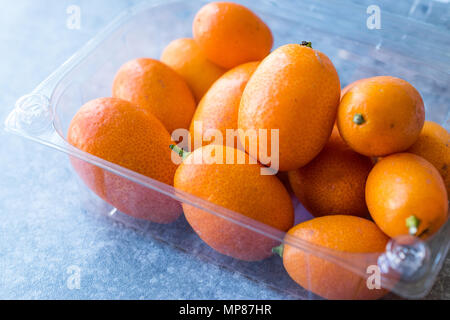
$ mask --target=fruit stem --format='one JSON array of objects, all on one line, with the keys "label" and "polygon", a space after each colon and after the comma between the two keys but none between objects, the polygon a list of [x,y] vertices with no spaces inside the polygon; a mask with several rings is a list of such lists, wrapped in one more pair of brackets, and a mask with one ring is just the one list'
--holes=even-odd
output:
[{"label": "fruit stem", "polygon": [[184,161],[190,154],[189,152],[183,151],[185,150],[175,145],[170,145],[170,149],[177,153]]},{"label": "fruit stem", "polygon": [[365,123],[365,120],[362,114],[358,113],[357,115],[356,113],[353,119],[353,122],[358,125],[361,125]]},{"label": "fruit stem", "polygon": [[302,41],[301,45],[307,47],[312,48],[312,42]]},{"label": "fruit stem", "polygon": [[284,250],[284,246],[283,244],[277,247],[275,247],[272,249],[272,253],[277,254],[278,254],[282,259]]},{"label": "fruit stem", "polygon": [[417,233],[419,225],[420,225],[421,221],[416,216],[412,215],[406,219],[406,225],[409,231],[410,236],[411,235],[415,235]]}]

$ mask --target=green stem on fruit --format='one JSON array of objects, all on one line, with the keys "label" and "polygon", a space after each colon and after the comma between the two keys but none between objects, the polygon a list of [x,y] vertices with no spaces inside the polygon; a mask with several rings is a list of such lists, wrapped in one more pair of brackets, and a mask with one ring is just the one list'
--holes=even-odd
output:
[{"label": "green stem on fruit", "polygon": [[406,225],[408,229],[410,235],[416,235],[417,232],[420,224],[422,222],[416,216],[412,215],[406,219]]},{"label": "green stem on fruit", "polygon": [[353,119],[353,122],[358,125],[361,125],[365,123],[366,122],[363,115],[359,113],[355,114],[355,115]]},{"label": "green stem on fruit", "polygon": [[301,45],[307,47],[312,48],[312,42],[302,41]]},{"label": "green stem on fruit", "polygon": [[179,147],[175,145],[170,145],[170,149],[177,153],[184,161],[190,154],[190,153]]},{"label": "green stem on fruit", "polygon": [[275,247],[272,249],[272,253],[279,255],[282,259],[283,258],[284,246],[283,244],[277,247]]}]

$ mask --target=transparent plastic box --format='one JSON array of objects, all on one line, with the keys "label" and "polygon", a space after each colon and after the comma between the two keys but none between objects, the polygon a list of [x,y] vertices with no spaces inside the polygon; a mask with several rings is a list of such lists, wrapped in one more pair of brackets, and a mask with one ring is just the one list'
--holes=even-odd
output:
[{"label": "transparent plastic box", "polygon": [[[103,192],[126,198],[127,203],[140,210],[181,210],[182,203],[198,207],[223,220],[239,226],[256,237],[278,244],[287,243],[308,254],[309,259],[319,258],[337,266],[345,272],[354,274],[357,280],[353,285],[356,294],[366,283],[368,266],[378,265],[382,273],[382,286],[405,298],[421,298],[430,290],[449,250],[450,228],[448,221],[440,232],[427,241],[410,241],[404,238],[391,240],[384,253],[360,254],[337,252],[291,237],[280,231],[136,173],[78,150],[67,143],[66,134],[70,121],[82,105],[91,99],[110,96],[113,78],[120,66],[127,61],[139,57],[159,58],[164,47],[173,39],[191,36],[191,25],[196,12],[204,5],[205,1],[154,1],[142,3],[124,12],[28,95],[20,99],[6,120],[6,130],[68,154],[73,161],[90,165],[93,173],[105,181]],[[253,10],[271,27],[275,38],[275,47],[289,43],[298,43],[304,40],[312,41],[315,48],[327,54],[334,63],[340,75],[343,86],[361,78],[379,75],[390,75],[400,77],[412,83],[421,93],[426,104],[427,119],[435,121],[449,129],[450,79],[449,34],[429,25],[382,11],[382,30],[369,30],[366,24],[368,8],[343,1],[304,1],[239,1]],[[219,254],[207,246],[190,227],[182,215],[175,223],[166,225],[135,219],[120,212],[96,195],[80,180],[83,193],[83,205],[89,211],[107,215],[132,227],[150,233],[156,238],[207,261],[243,274],[252,279],[301,299],[315,299],[319,298],[290,279],[283,267],[282,260],[276,255],[259,262],[244,262]],[[310,218],[300,204],[294,200],[297,222]],[[113,186],[118,184],[126,185],[126,194]],[[308,275],[313,271],[308,268],[304,271]]]}]

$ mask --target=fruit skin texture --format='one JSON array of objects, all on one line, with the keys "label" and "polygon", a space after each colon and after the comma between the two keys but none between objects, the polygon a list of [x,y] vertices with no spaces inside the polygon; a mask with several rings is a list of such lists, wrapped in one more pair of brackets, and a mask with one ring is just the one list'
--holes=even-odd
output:
[{"label": "fruit skin texture", "polygon": [[[89,102],[80,109],[71,122],[68,132],[68,142],[75,147],[93,155],[169,185],[173,185],[173,178],[177,167],[171,160],[171,154],[168,147],[172,142],[171,137],[160,121],[144,109],[126,101],[114,98],[100,98]],[[136,218],[149,220],[158,223],[169,223],[175,221],[182,213],[180,206],[177,202],[152,190],[81,160],[72,157],[71,161],[75,170],[88,187],[104,200],[123,212]]]},{"label": "fruit skin texture", "polygon": [[113,97],[120,98],[129,101],[146,109],[159,119],[170,133],[177,129],[186,129],[188,128],[196,107],[196,102],[188,86],[182,78],[172,69],[159,61],[145,58],[130,61],[121,67],[114,80],[113,87]]},{"label": "fruit skin texture", "polygon": [[230,69],[244,63],[263,60],[270,52],[273,45],[273,36],[269,28],[260,18],[247,8],[239,4],[228,2],[214,2],[206,5],[198,12],[194,20],[193,27],[194,38],[207,57],[212,61],[223,68]]},{"label": "fruit skin texture", "polygon": [[[271,149],[270,129],[279,129],[279,148],[280,154],[279,163],[281,172],[295,170],[305,165],[318,155],[328,141],[332,131],[340,98],[340,83],[338,75],[332,63],[327,56],[320,52],[299,44],[289,44],[279,48],[272,53],[262,62],[253,75],[243,93],[239,113],[239,129],[246,130],[268,129],[268,150]],[[241,143],[245,145],[244,139],[241,135]],[[255,159],[258,154],[251,154]],[[250,151],[247,144],[246,151]]]},{"label": "fruit skin texture", "polygon": [[[260,174],[261,165],[256,164],[248,164],[249,157],[242,151],[222,146],[224,158],[226,154],[237,156],[245,156],[246,164],[195,164],[192,160],[211,152],[215,148],[212,144],[194,151],[178,168],[174,179],[176,188],[231,210],[280,230],[287,231],[294,225],[294,211],[290,196],[280,181],[274,176],[264,176]],[[194,230],[210,247],[223,254],[238,259],[248,261],[258,261],[271,256],[271,249],[278,244],[276,241],[217,216],[184,203],[182,206],[187,220]],[[187,161],[192,161],[191,165]]]},{"label": "fruit skin texture", "polygon": [[161,61],[173,69],[186,81],[195,97],[198,103],[204,95],[215,81],[224,74],[226,70],[209,61],[194,40],[190,38],[183,38],[175,40],[168,45],[163,52],[161,57]]},{"label": "fruit skin texture", "polygon": [[[283,261],[285,269],[293,280],[306,289],[326,299],[335,300],[339,299],[346,300],[360,300],[379,299],[388,292],[383,289],[368,290],[365,279],[336,264],[285,243],[283,255]],[[352,253],[374,253],[373,262],[368,264],[376,263],[376,256],[384,251],[389,239],[373,222],[358,217],[334,215],[316,218],[300,224],[291,229],[288,233],[288,237],[296,237],[313,244],[334,250],[339,254]]]},{"label": "fruit skin texture", "polygon": [[325,147],[319,155],[307,165],[295,171],[289,172],[289,177],[290,183],[295,194],[310,213],[317,217],[327,215],[350,215],[362,217],[368,216],[368,211],[365,200],[365,186],[366,180],[373,166],[372,160],[353,151],[342,141],[336,128],[335,128],[329,141]]},{"label": "fruit skin texture", "polygon": [[425,121],[425,124],[419,138],[413,146],[407,152],[421,156],[436,167],[444,180],[448,194],[450,194],[450,172],[449,174],[450,166],[450,135],[448,131],[435,122],[429,121]]},{"label": "fruit skin texture", "polygon": [[366,185],[366,201],[371,215],[373,219],[383,232],[392,237],[409,234],[406,224],[406,219],[413,215],[421,221],[416,235],[426,238],[435,233],[446,221],[448,217],[448,197],[443,180],[436,168],[426,160],[416,155],[408,153],[402,153],[389,156],[382,159],[375,165],[368,178]]},{"label": "fruit skin texture", "polygon": [[[192,138],[196,138],[200,142],[205,135],[206,131],[210,129],[219,130],[222,134],[224,140],[222,144],[226,144],[226,130],[231,129],[236,130],[238,127],[238,119],[240,102],[244,90],[249,80],[259,64],[259,62],[251,62],[239,66],[229,71],[216,81],[201,101],[197,108],[191,123],[190,132]],[[203,129],[203,137],[198,127],[193,128],[196,121],[201,121]],[[205,141],[202,145],[206,145],[212,142]],[[233,145],[228,147],[237,147]],[[194,147],[194,142],[191,146]]]},{"label": "fruit skin texture", "polygon": [[350,89],[351,89],[355,86],[366,80],[367,79],[361,79],[356,81],[352,83],[351,83],[348,85],[343,89],[342,88],[341,95],[341,101],[343,97]]},{"label": "fruit skin texture", "polygon": [[[402,79],[386,76],[380,76],[364,80],[353,86],[343,97],[338,110],[337,123],[341,135],[348,145],[357,152],[367,156],[382,156],[405,151],[417,140],[424,124],[425,116],[423,101],[418,91],[410,84]],[[360,114],[363,118],[363,124],[354,123],[354,117]]]}]

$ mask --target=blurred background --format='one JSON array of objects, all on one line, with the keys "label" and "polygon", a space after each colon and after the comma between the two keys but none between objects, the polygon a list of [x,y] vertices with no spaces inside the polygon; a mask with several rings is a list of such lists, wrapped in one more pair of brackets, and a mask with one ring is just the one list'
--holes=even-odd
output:
[{"label": "blurred background", "polygon": [[[67,162],[67,156],[7,133],[0,129],[0,299],[288,299],[293,298],[276,290],[257,283],[241,275],[205,262],[107,218],[85,213],[80,206],[78,187],[74,177],[63,163]],[[30,92],[44,79],[123,10],[142,1],[136,0],[0,0],[1,7],[0,14],[0,119],[1,123],[18,98]],[[450,34],[450,4],[448,0],[402,0],[398,1],[348,0],[361,6],[363,16],[368,5],[379,5],[382,12],[387,12],[432,25]],[[448,258],[428,299],[450,299],[450,259]],[[80,290],[71,290],[67,285],[67,279],[73,271],[74,266],[82,271]],[[79,29],[72,19],[78,7],[80,11]]]}]

